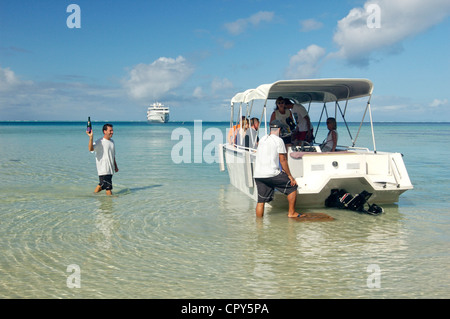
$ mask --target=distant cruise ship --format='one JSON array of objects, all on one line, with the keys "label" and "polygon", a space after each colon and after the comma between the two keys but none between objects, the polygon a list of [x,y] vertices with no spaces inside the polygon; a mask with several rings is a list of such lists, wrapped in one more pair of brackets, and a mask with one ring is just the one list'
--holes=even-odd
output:
[{"label": "distant cruise ship", "polygon": [[169,121],[169,107],[164,106],[162,103],[156,102],[157,103],[153,103],[150,107],[148,107],[147,115],[147,119],[149,123],[165,123]]}]

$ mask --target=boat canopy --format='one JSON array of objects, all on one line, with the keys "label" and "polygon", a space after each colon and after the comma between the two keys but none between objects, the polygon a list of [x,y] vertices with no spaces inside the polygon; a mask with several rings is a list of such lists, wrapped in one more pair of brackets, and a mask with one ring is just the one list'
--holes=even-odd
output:
[{"label": "boat canopy", "polygon": [[311,102],[335,102],[369,96],[372,94],[373,86],[372,81],[365,79],[314,79],[312,80],[288,80],[278,81],[274,83],[261,85],[254,89],[250,89],[235,95],[231,100],[231,104],[236,103],[247,103],[253,100],[260,100],[275,99],[280,96],[294,100],[298,103]]}]

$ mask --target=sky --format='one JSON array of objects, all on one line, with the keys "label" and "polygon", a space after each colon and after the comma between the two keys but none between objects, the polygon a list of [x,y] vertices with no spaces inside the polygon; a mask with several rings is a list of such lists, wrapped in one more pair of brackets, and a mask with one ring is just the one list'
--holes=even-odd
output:
[{"label": "sky", "polygon": [[139,0],[0,0],[0,120],[84,121],[89,116],[95,121],[145,121],[148,106],[157,100],[171,107],[171,121],[230,121],[230,100],[236,93],[267,83],[289,79],[342,78],[368,78],[375,84],[371,102],[374,121],[450,121],[450,75],[450,0],[295,0],[291,1],[241,0],[167,0],[163,1]]}]

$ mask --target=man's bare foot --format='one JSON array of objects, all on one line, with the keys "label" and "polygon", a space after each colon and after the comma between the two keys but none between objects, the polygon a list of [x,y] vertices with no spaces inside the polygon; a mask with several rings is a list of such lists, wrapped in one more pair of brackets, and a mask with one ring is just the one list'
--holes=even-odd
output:
[{"label": "man's bare foot", "polygon": [[305,214],[303,214],[295,212],[295,213],[291,215],[292,214],[288,214],[288,217],[291,218],[300,218],[305,216]]}]

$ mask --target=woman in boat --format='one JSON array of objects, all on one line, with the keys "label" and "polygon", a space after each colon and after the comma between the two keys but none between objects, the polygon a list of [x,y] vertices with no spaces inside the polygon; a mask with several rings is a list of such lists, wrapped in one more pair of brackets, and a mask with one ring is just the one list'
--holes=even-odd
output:
[{"label": "woman in boat", "polygon": [[290,125],[294,124],[294,120],[290,111],[286,106],[284,97],[279,96],[276,101],[276,109],[272,114],[270,120],[270,125],[275,121],[281,122],[282,126],[281,136],[285,144],[291,144],[291,129]]},{"label": "woman in boat", "polygon": [[327,119],[327,126],[329,130],[326,140],[322,143],[321,148],[322,152],[332,152],[336,151],[337,142],[338,136],[336,129],[337,129],[337,124],[335,118],[331,117]]},{"label": "woman in boat", "polygon": [[244,117],[242,120],[242,128],[240,127],[237,129],[236,138],[235,144],[239,146],[244,146],[245,136],[247,131],[249,127],[249,121],[248,119]]},{"label": "woman in boat", "polygon": [[228,143],[231,145],[235,145],[237,141],[237,137],[238,133],[241,128],[241,123],[243,123],[244,125],[245,118],[246,120],[245,116],[241,116],[241,121],[239,122],[230,129],[228,133]]}]

